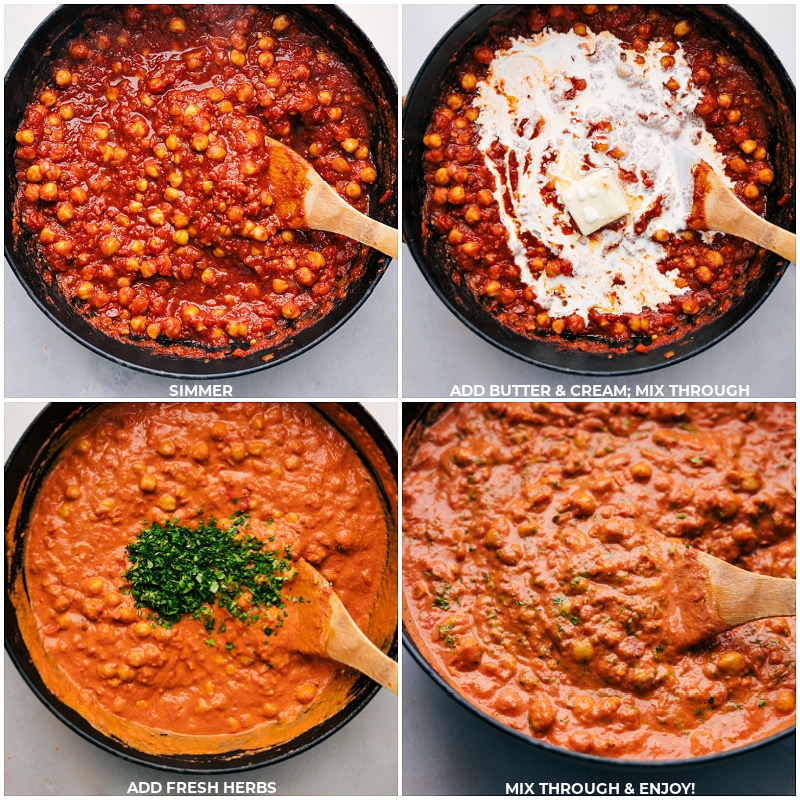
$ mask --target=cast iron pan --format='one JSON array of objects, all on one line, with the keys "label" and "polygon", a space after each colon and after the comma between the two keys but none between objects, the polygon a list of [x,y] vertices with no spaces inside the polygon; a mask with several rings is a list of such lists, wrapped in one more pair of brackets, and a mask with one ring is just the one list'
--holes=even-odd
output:
[{"label": "cast iron pan", "polygon": [[[750,267],[758,276],[724,314],[684,335],[681,339],[641,353],[629,352],[586,352],[565,349],[545,338],[528,339],[507,329],[485,310],[464,283],[452,280],[451,267],[441,237],[423,235],[422,202],[425,195],[422,140],[435,103],[445,88],[452,84],[455,68],[467,51],[483,39],[490,23],[513,15],[521,6],[505,5],[480,5],[471,10],[454,25],[431,52],[416,77],[404,103],[402,152],[404,165],[402,190],[404,239],[425,278],[442,301],[470,329],[501,350],[531,364],[568,373],[588,375],[620,375],[648,371],[682,361],[709,348],[737,328],[754,313],[772,291],[789,264],[779,256],[759,250]],[[766,41],[738,14],[726,5],[675,5],[665,6],[672,12],[698,21],[711,31],[761,79],[763,96],[770,101],[776,134],[768,144],[776,175],[767,210],[768,219],[783,228],[795,230],[795,88],[781,63]],[[790,197],[781,207],[775,203],[784,194]]]},{"label": "cast iron pan", "polygon": [[[288,742],[260,751],[235,750],[227,753],[202,755],[156,754],[145,753],[116,738],[100,732],[50,691],[35,666],[19,627],[12,589],[23,567],[26,526],[39,485],[58,455],[71,426],[99,404],[56,403],[48,405],[31,424],[5,464],[6,583],[4,617],[6,650],[24,680],[39,700],[60,720],[79,735],[100,748],[134,763],[186,773],[208,774],[233,772],[267,766],[301,753],[329,737],[355,717],[380,690],[380,686],[361,674],[350,688],[347,704],[332,716]],[[362,406],[355,403],[311,405],[351,443],[375,481],[381,493],[387,519],[395,520],[397,511],[397,452],[381,428]],[[387,569],[396,569],[396,543],[391,543]],[[396,628],[388,653],[397,658],[397,633]]]},{"label": "cast iron pan", "polygon": [[[14,165],[15,137],[25,108],[39,85],[50,76],[49,66],[55,52],[82,30],[83,19],[102,13],[113,6],[64,5],[55,10],[28,39],[7,73],[5,83],[5,255],[16,275],[35,304],[67,334],[96,353],[115,362],[156,375],[181,378],[228,377],[250,373],[289,360],[323,340],[351,317],[368,297],[392,260],[374,250],[367,253],[362,271],[324,317],[287,338],[274,348],[253,350],[241,356],[207,352],[198,346],[196,357],[171,353],[169,349],[110,337],[88,323],[59,293],[55,284],[46,279],[47,271],[40,265],[33,239],[27,232],[15,237],[12,227],[11,199],[16,195],[17,185]],[[374,218],[393,227],[396,223],[397,128],[396,124],[397,90],[393,78],[369,39],[338,6],[292,6],[301,23],[328,44],[351,68],[373,105],[371,150],[376,160],[378,179],[370,190],[370,205]]]},{"label": "cast iron pan", "polygon": [[[795,734],[795,726],[780,731],[762,740],[741,748],[699,757],[656,762],[643,760],[615,759],[567,750],[532,737],[525,732],[514,730],[470,703],[449,683],[445,680],[426,658],[424,643],[420,643],[414,624],[406,613],[405,600],[403,595],[402,616],[404,648],[426,674],[455,701],[492,727],[532,747],[565,759],[590,764],[600,765],[608,769],[644,768],[651,770],[655,767],[685,767],[737,757],[751,757],[755,766],[757,756],[752,756],[753,752]],[[403,440],[402,447],[402,464],[404,472],[415,451],[420,437],[426,428],[435,422],[449,404],[416,402],[403,404],[402,415]]]}]

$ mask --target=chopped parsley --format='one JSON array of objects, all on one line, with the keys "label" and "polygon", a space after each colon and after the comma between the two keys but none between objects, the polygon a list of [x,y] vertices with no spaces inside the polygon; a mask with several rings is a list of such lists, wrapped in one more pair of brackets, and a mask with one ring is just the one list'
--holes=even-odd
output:
[{"label": "chopped parsley", "polygon": [[[209,634],[215,627],[214,607],[225,610],[234,618],[249,624],[256,622],[264,610],[273,607],[284,608],[281,593],[282,586],[292,575],[289,546],[270,551],[267,543],[241,529],[247,525],[249,515],[237,510],[230,518],[230,525],[223,529],[214,518],[206,520],[201,517],[194,527],[175,520],[145,525],[135,541],[127,546],[130,567],[122,576],[130,583],[120,589],[132,595],[138,608],[147,609],[156,623],[168,628],[186,616],[201,620]],[[218,632],[225,632],[225,619],[218,626]],[[248,600],[243,609],[239,602],[243,596]],[[214,639],[208,639],[206,643],[214,647]]]}]

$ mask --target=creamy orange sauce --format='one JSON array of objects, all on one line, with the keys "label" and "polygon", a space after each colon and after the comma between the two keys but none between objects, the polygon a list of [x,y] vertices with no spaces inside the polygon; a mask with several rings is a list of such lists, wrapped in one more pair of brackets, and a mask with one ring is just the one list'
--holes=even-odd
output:
[{"label": "creamy orange sauce", "polygon": [[[471,703],[507,726],[566,749],[615,758],[670,759],[704,755],[742,746],[795,723],[795,619],[768,619],[719,633],[719,620],[701,585],[702,573],[689,545],[759,573],[795,577],[795,417],[793,404],[702,403],[580,404],[463,403],[450,405],[408,435],[404,447],[403,517],[404,615],[415,644],[441,676]],[[709,625],[710,638],[699,646],[688,647],[699,629]]]},{"label": "creamy orange sauce", "polygon": [[[305,558],[323,574],[361,628],[381,646],[389,647],[397,608],[391,593],[393,517],[374,479],[347,439],[314,410],[301,404],[250,403],[105,405],[78,422],[42,483],[25,534],[25,582],[32,612],[21,602],[20,617],[31,650],[52,691],[98,726],[126,739],[133,731],[140,747],[195,751],[261,744],[270,739],[282,740],[341,706],[356,675],[334,661],[297,653],[290,584],[283,589],[288,625],[276,635],[265,637],[262,624],[246,625],[217,608],[215,631],[208,632],[199,620],[185,618],[171,628],[161,627],[125,593],[126,547],[148,522],[176,519],[192,527],[201,516],[223,522],[238,510],[250,514],[248,533],[289,548],[293,559]],[[155,733],[175,733],[169,744]]]}]

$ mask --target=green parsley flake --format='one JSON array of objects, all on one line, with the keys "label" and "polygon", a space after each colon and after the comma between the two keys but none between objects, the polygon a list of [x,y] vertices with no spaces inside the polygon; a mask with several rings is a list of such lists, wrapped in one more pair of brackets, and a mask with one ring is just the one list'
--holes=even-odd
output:
[{"label": "green parsley flake", "polygon": [[[207,631],[214,631],[214,606],[228,612],[233,617],[250,625],[260,619],[263,611],[272,607],[285,608],[280,594],[284,583],[293,576],[289,546],[271,552],[261,539],[240,529],[247,524],[248,514],[237,512],[230,517],[231,526],[223,530],[214,518],[207,521],[201,518],[193,528],[174,519],[144,527],[135,541],[127,546],[130,567],[122,576],[131,584],[121,589],[132,595],[138,608],[148,609],[157,623],[168,628],[186,616],[202,620]],[[237,602],[243,596],[250,596],[249,610],[241,608]],[[218,630],[224,632],[226,623],[223,619]]]}]

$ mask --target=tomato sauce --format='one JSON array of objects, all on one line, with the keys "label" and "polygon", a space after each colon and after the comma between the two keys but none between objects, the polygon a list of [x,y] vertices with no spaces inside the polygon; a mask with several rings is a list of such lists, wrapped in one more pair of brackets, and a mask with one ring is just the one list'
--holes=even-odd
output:
[{"label": "tomato sauce", "polygon": [[291,14],[242,6],[129,6],[86,19],[83,33],[65,45],[53,60],[50,79],[28,106],[16,137],[17,194],[14,200],[16,225],[34,236],[44,265],[66,298],[90,322],[111,335],[188,354],[238,354],[270,346],[324,316],[362,269],[367,250],[345,237],[314,231],[294,230],[277,218],[267,172],[265,135],[282,141],[310,161],[320,176],[360,212],[369,213],[369,189],[377,178],[369,118],[374,108],[341,58]]},{"label": "tomato sauce", "polygon": [[693,644],[698,627],[718,625],[715,608],[702,609],[702,574],[693,547],[757,573],[795,578],[795,411],[792,403],[641,403],[621,404],[465,403],[446,406],[432,422],[409,434],[404,448],[403,541],[404,614],[416,644],[436,671],[470,703],[508,727],[565,749],[613,758],[672,760],[736,749],[795,723],[795,619],[766,619],[721,632],[719,625],[701,644]]},{"label": "tomato sauce", "polygon": [[[203,753],[289,737],[331,708],[356,676],[337,662],[298,653],[290,582],[283,588],[284,609],[265,609],[267,620],[249,625],[217,607],[213,629],[188,616],[170,627],[160,624],[146,608],[137,608],[124,575],[129,566],[126,548],[147,525],[173,520],[195,529],[200,518],[224,524],[237,511],[249,515],[246,532],[262,539],[271,550],[289,547],[292,559],[305,558],[327,579],[359,626],[386,647],[383,613],[393,524],[374,479],[344,436],[313,410],[300,404],[253,404],[122,405],[97,409],[76,424],[39,490],[25,536],[25,579],[32,619],[40,666],[50,688],[97,726],[109,728],[126,742],[133,736],[147,750],[198,748]],[[265,636],[265,625],[276,631]]]},{"label": "tomato sauce", "polygon": [[[730,235],[700,233],[705,223],[698,209],[689,208],[684,229],[663,228],[656,224],[665,210],[660,196],[641,215],[625,242],[608,237],[608,252],[640,252],[645,241],[657,272],[675,276],[670,295],[634,310],[635,303],[618,303],[618,287],[627,281],[643,291],[640,275],[622,273],[598,300],[581,300],[582,311],[562,311],[560,276],[572,276],[573,268],[563,243],[532,235],[523,225],[517,242],[512,243],[508,214],[514,217],[507,195],[498,203],[497,171],[508,155],[497,140],[484,154],[481,143],[494,128],[481,129],[480,87],[495,62],[516,40],[529,41],[538,36],[580,36],[610,32],[628,48],[628,59],[656,47],[666,77],[679,47],[700,98],[692,110],[714,140],[721,168],[741,201],[762,217],[775,176],[768,149],[775,125],[755,76],[701,22],[684,19],[667,8],[632,5],[535,5],[510,15],[499,14],[458,65],[435,103],[424,137],[423,165],[426,187],[423,218],[427,237],[441,243],[448,256],[453,281],[466,283],[488,314],[522,337],[554,340],[563,348],[598,352],[634,350],[640,352],[669,343],[725,312],[760,273],[755,246]],[[585,138],[598,137],[591,167],[611,166],[624,183],[632,177],[610,149],[610,161],[603,161],[608,143],[600,140],[617,125],[612,102],[600,125],[591,126]],[[564,210],[550,182],[541,185],[540,197],[526,198],[521,214],[532,204]],[[597,256],[583,281],[603,268],[603,257]],[[572,222],[559,232],[568,237],[579,231]],[[507,99],[510,109],[525,102],[525,97]],[[529,277],[520,265],[520,249],[524,251]],[[653,185],[641,164],[643,186]],[[542,135],[539,127],[529,134],[531,142]],[[580,90],[574,82],[564,99]],[[615,231],[619,223],[612,223],[606,231]],[[511,166],[509,184],[516,183]]]}]

